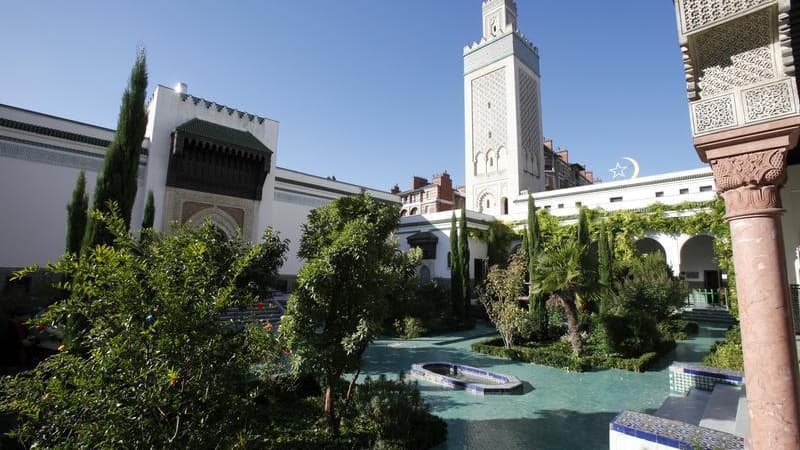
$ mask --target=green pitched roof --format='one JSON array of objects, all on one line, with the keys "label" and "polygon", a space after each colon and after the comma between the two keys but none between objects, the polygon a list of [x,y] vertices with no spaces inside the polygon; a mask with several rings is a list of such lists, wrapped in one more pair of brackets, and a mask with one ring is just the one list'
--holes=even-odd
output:
[{"label": "green pitched roof", "polygon": [[228,144],[256,151],[265,152],[269,155],[273,153],[270,149],[249,132],[239,130],[198,119],[193,119],[185,123],[176,127],[176,131],[182,132],[196,136],[213,140],[224,144]]},{"label": "green pitched roof", "polygon": [[438,237],[434,233],[425,231],[427,232],[418,232],[409,236],[407,240],[410,244],[417,243],[429,243],[427,242],[438,243]]}]

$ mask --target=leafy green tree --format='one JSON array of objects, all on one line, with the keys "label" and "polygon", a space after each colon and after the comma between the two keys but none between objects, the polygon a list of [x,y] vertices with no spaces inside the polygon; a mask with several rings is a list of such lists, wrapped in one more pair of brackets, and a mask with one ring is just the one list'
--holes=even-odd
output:
[{"label": "leafy green tree", "polygon": [[154,196],[152,191],[148,191],[148,194],[144,210],[142,225],[142,230],[148,229],[152,229],[154,224],[155,209],[154,202]]},{"label": "leafy green tree", "polygon": [[468,237],[466,213],[466,208],[462,208],[459,227],[459,236],[458,251],[460,262],[460,279],[462,287],[460,293],[463,297],[464,307],[464,316],[465,320],[471,305],[470,302],[471,296],[470,257],[470,253],[468,241]]},{"label": "leafy green tree", "polygon": [[288,245],[268,228],[261,243],[251,247],[238,238],[228,239],[210,223],[197,228],[180,227],[142,247],[127,231],[127,227],[113,205],[109,214],[95,212],[95,219],[114,235],[116,246],[99,245],[81,255],[67,254],[49,269],[69,277],[64,286],[71,296],[53,304],[38,321],[58,327],[65,316],[79,312],[89,320],[83,344],[88,350],[84,356],[65,350],[46,359],[33,370],[5,378],[0,385],[0,414],[13,414],[19,419],[14,435],[28,448],[183,448],[234,447],[243,436],[253,435],[261,425],[257,420],[260,407],[253,402],[261,386],[271,382],[253,383],[252,368],[257,365],[273,376],[286,368],[279,336],[259,326],[250,326],[239,332],[221,318],[229,307],[255,305],[275,278]]},{"label": "leafy green tree", "polygon": [[580,357],[583,347],[582,338],[580,334],[580,319],[577,307],[577,296],[584,283],[583,276],[584,272],[581,267],[581,257],[583,250],[576,240],[568,239],[540,253],[537,258],[531,291],[536,295],[548,295],[550,300],[563,308],[566,316],[570,341],[574,354]]},{"label": "leafy green tree", "polygon": [[529,327],[527,313],[518,303],[518,298],[523,295],[525,290],[524,279],[527,268],[524,251],[520,249],[519,253],[512,255],[507,267],[493,266],[490,270],[480,296],[481,301],[490,319],[500,334],[506,348],[513,346],[517,338],[525,334]]},{"label": "leafy green tree", "polygon": [[533,196],[529,193],[528,200],[528,219],[524,243],[527,252],[529,288],[529,306],[531,313],[534,331],[539,337],[545,337],[548,331],[549,321],[548,312],[546,306],[546,297],[543,295],[535,295],[533,292],[533,275],[536,271],[535,265],[541,246],[541,239],[539,223]]},{"label": "leafy green tree", "polygon": [[462,272],[461,265],[462,261],[459,255],[459,240],[457,220],[453,211],[451,222],[450,245],[450,257],[451,287],[450,291],[452,302],[452,310],[454,317],[459,318],[464,317],[464,304],[462,292],[462,287],[461,276]]},{"label": "leafy green tree", "polygon": [[[388,302],[397,287],[402,286],[405,279],[414,275],[414,269],[419,260],[419,251],[410,256],[396,251],[396,244],[389,239],[397,225],[399,215],[396,206],[380,203],[365,194],[341,198],[311,212],[304,227],[298,254],[307,261],[298,274],[297,285],[290,299],[282,325],[292,351],[296,369],[315,374],[325,388],[324,412],[331,432],[338,436],[341,417],[337,412],[339,401],[349,402],[353,384],[360,371],[362,355],[371,341],[381,332],[383,323],[388,311]],[[353,381],[345,394],[340,387],[342,374],[356,372]]]},{"label": "leafy green tree", "polygon": [[614,261],[610,239],[607,228],[604,224],[598,232],[598,282],[604,291],[600,307],[600,313],[603,314],[608,310],[608,303],[607,298],[613,285],[614,279]]},{"label": "leafy green tree", "polygon": [[89,200],[86,191],[86,180],[84,171],[81,170],[77,179],[71,202],[67,206],[67,225],[66,248],[66,253],[76,254],[80,252],[87,221],[88,207]]},{"label": "leafy green tree", "polygon": [[486,232],[487,254],[489,266],[498,265],[504,267],[508,264],[510,255],[509,254],[510,246],[516,235],[510,227],[501,221],[495,220],[490,223]]},{"label": "leafy green tree", "polygon": [[[106,153],[102,171],[98,176],[94,193],[93,210],[108,212],[109,201],[115,202],[118,206],[120,214],[127,230],[130,226],[131,216],[136,194],[139,163],[141,148],[144,137],[147,118],[145,101],[148,79],[144,49],[140,49],[137,53],[136,61],[132,69],[128,86],[123,94],[115,135]],[[114,236],[99,222],[90,216],[83,242],[83,249],[92,248],[100,244],[111,244]]]}]

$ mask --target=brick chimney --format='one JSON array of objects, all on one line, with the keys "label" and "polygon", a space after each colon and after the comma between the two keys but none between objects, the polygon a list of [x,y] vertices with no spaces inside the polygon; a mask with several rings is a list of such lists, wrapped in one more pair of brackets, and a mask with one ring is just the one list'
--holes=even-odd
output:
[{"label": "brick chimney", "polygon": [[389,192],[396,195],[400,193],[401,191],[398,184],[395,184]]},{"label": "brick chimney", "polygon": [[414,176],[412,179],[412,190],[415,190],[428,184],[429,184],[427,179],[422,177]]},{"label": "brick chimney", "polygon": [[556,153],[559,157],[564,163],[569,163],[569,151],[565,149],[559,149]]},{"label": "brick chimney", "polygon": [[439,190],[438,199],[453,201],[453,192],[452,181],[447,171],[445,171],[439,175],[433,177],[432,183],[439,186]]},{"label": "brick chimney", "polygon": [[593,174],[593,172],[591,171],[586,171],[585,174],[586,177],[590,183],[594,183]]},{"label": "brick chimney", "polygon": [[551,151],[553,151],[553,140],[551,139],[546,139],[544,142],[544,147]]}]

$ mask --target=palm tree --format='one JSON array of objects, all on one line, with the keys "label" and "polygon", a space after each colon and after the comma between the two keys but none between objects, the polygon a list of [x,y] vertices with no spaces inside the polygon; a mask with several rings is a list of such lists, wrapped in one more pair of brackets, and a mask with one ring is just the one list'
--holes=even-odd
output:
[{"label": "palm tree", "polygon": [[566,315],[570,340],[574,354],[578,357],[582,352],[582,342],[579,329],[578,309],[576,302],[577,295],[584,282],[584,272],[581,266],[581,259],[584,249],[575,240],[569,239],[564,242],[545,251],[539,252],[531,282],[531,292],[536,295],[549,295],[550,302],[554,302],[563,307]]}]

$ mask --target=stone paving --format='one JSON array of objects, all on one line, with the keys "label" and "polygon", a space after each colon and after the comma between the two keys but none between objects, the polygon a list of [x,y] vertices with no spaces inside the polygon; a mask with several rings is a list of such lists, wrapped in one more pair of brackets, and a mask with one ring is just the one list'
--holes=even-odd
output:
[{"label": "stone paving", "polygon": [[444,361],[469,365],[515,376],[525,383],[525,395],[480,396],[461,391],[454,391],[424,382],[418,383],[424,398],[434,412],[448,422],[448,441],[439,449],[490,449],[494,450],[517,449],[608,449],[609,422],[623,409],[650,413],[656,410],[670,393],[667,368],[672,361],[700,361],[714,342],[724,338],[724,327],[703,324],[697,337],[683,342],[652,371],[638,374],[614,369],[579,373],[564,372],[553,368],[511,361],[471,352],[468,346],[494,330],[483,324],[468,332],[409,340],[389,339],[376,341],[364,355],[364,374],[372,377],[382,374],[396,377],[399,371],[409,372],[412,364],[419,362]]}]

